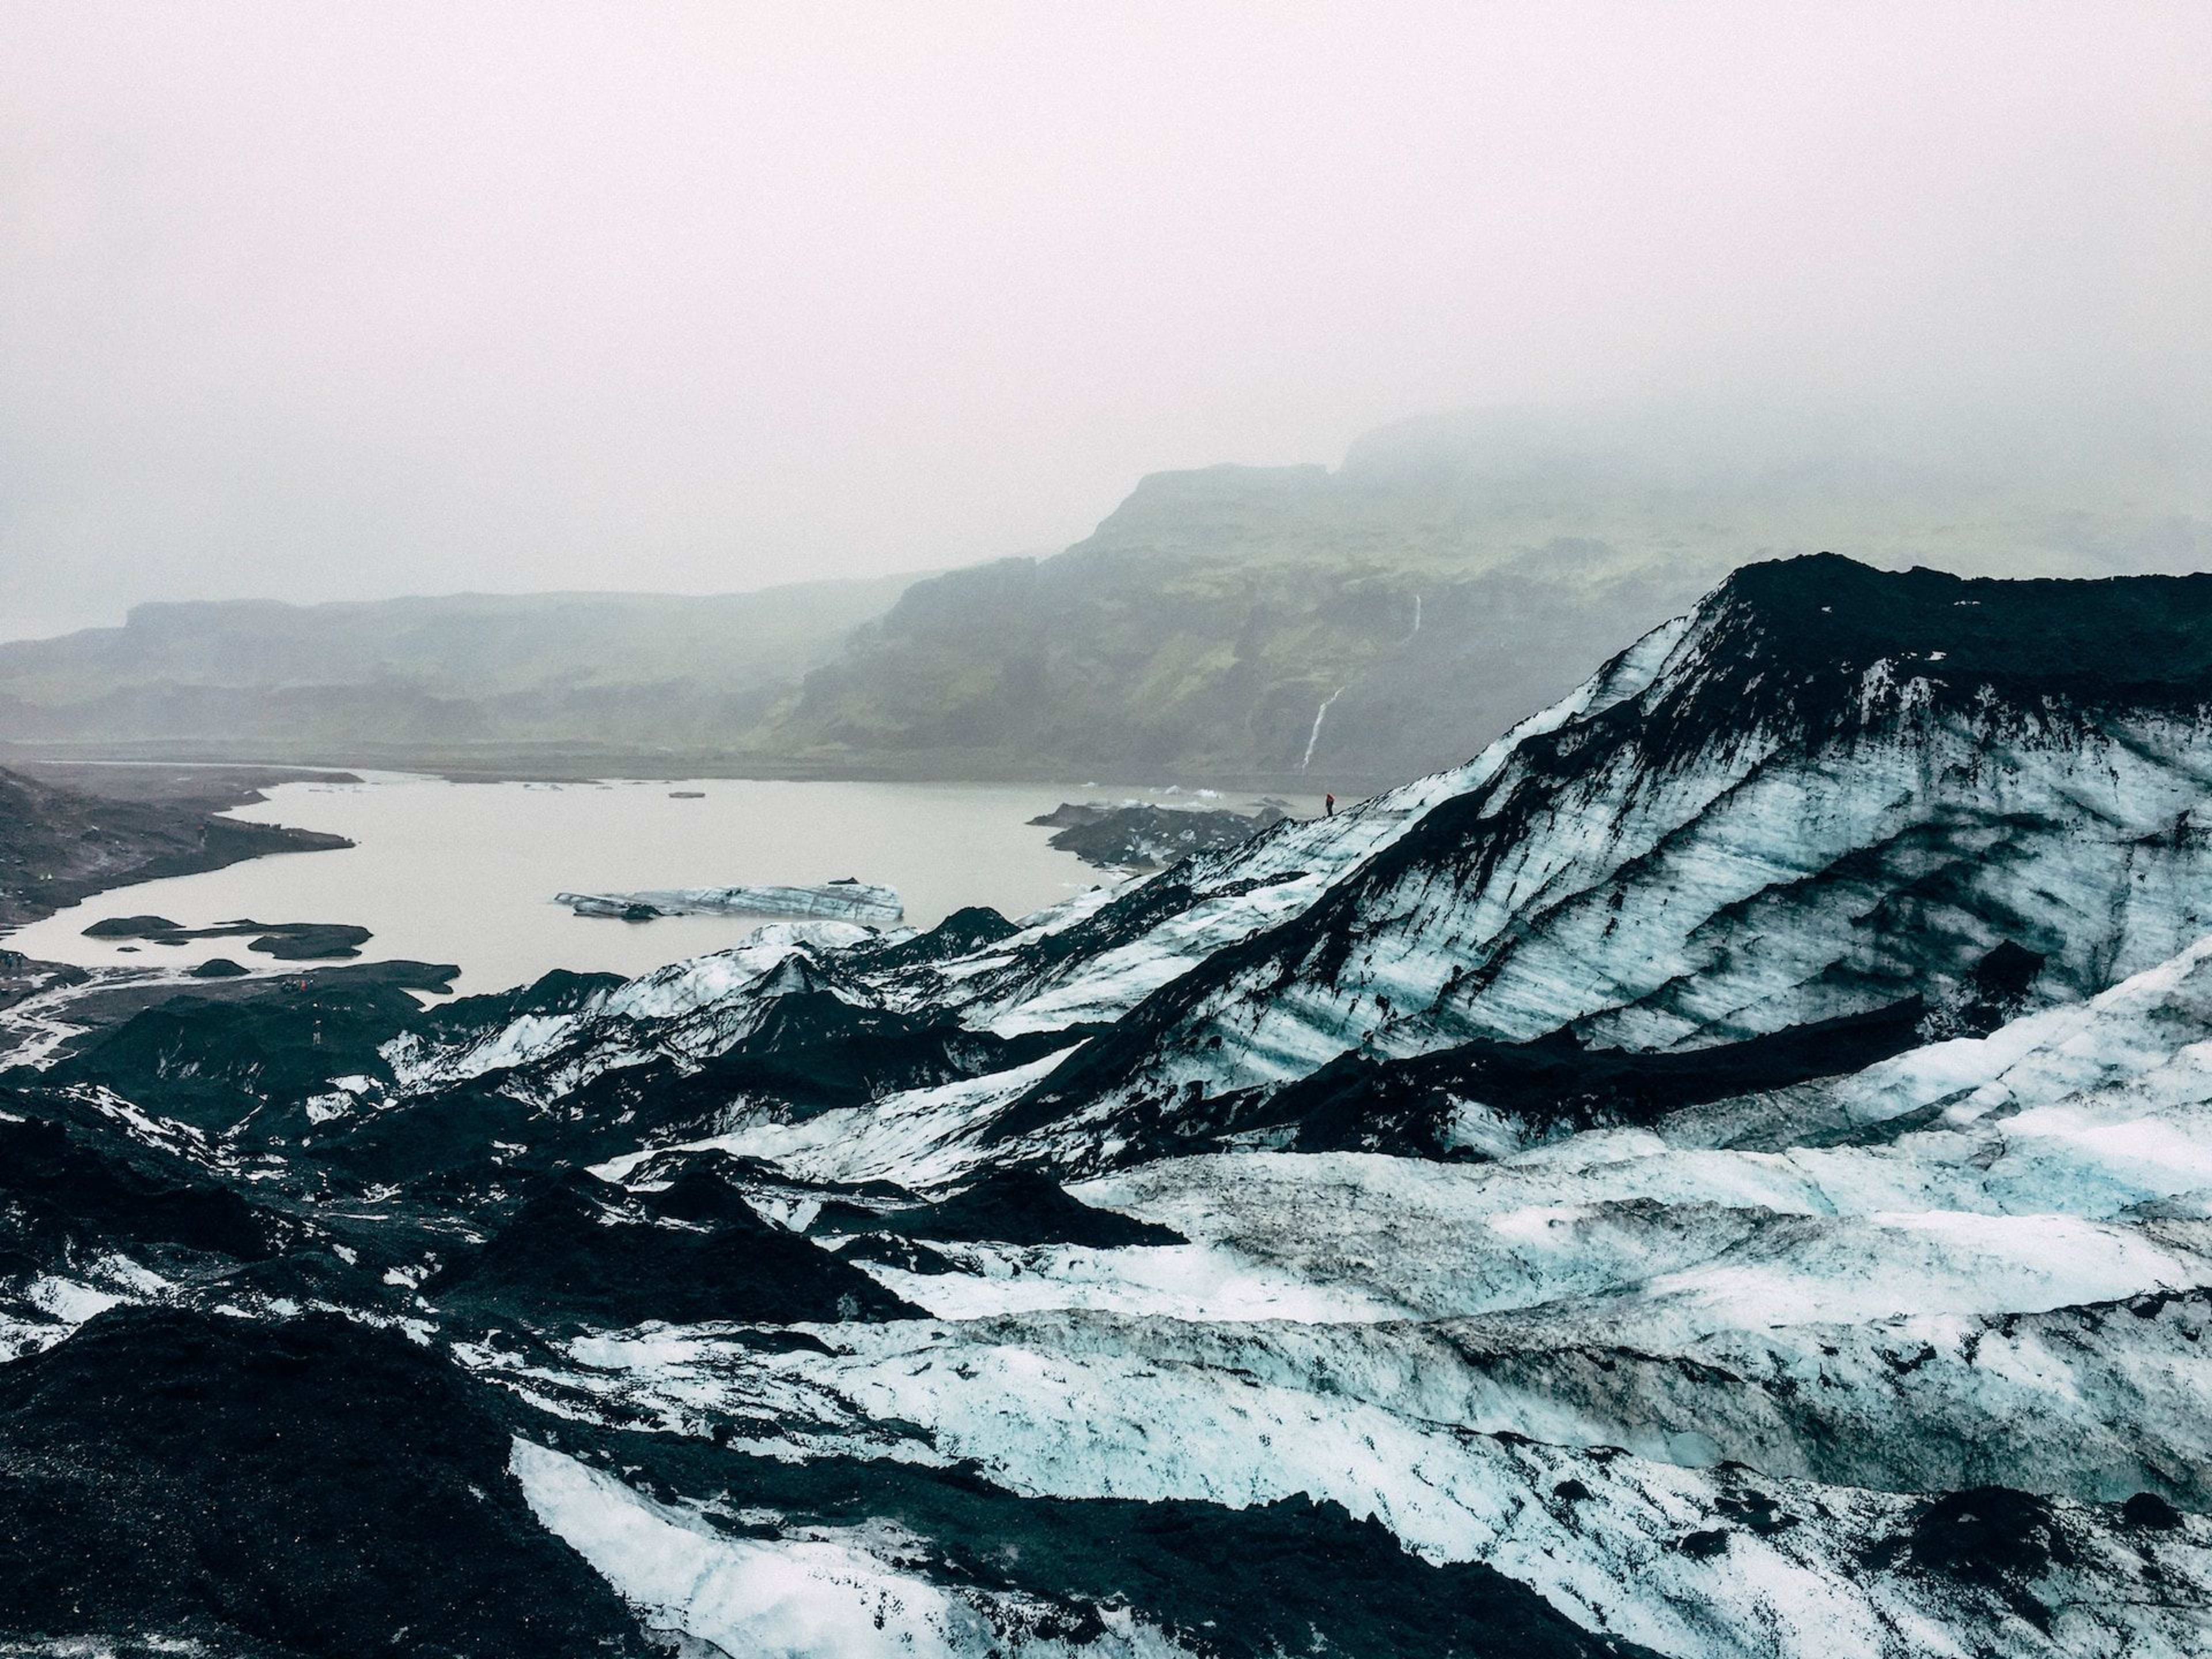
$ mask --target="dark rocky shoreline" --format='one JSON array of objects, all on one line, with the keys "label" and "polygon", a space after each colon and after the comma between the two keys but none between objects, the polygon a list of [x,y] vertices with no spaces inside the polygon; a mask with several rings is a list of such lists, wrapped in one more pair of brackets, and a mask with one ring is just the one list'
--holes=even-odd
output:
[{"label": "dark rocky shoreline", "polygon": [[[342,836],[219,817],[228,808],[260,799],[262,786],[298,775],[262,769],[67,768],[68,784],[0,769],[0,929],[18,927],[43,918],[99,892],[148,881],[210,871],[270,854],[346,848],[354,843]],[[96,779],[102,793],[89,793],[84,785]]]}]

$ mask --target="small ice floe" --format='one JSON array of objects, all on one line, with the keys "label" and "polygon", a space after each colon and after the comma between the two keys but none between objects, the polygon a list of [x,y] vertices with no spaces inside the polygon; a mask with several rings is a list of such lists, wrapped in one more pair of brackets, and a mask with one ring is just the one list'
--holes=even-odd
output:
[{"label": "small ice floe", "polygon": [[558,893],[555,902],[568,905],[575,915],[643,921],[665,915],[769,915],[833,918],[875,924],[897,923],[904,917],[902,901],[895,889],[849,878],[810,885],[749,885],[680,890],[656,890],[623,894]]}]

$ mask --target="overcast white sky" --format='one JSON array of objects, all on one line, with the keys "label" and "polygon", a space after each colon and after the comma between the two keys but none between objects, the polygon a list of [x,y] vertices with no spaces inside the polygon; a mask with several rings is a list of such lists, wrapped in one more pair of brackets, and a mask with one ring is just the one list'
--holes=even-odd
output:
[{"label": "overcast white sky", "polygon": [[1225,460],[1332,460],[1366,427],[1456,404],[1715,392],[1739,398],[1943,394],[2026,405],[2124,393],[2179,409],[2205,397],[2212,355],[2212,3],[1297,3],[762,5],[441,0],[421,5],[0,0],[0,637],[113,619],[139,599],[609,586],[702,590],[930,566],[1060,544],[1083,534],[1145,471]]}]

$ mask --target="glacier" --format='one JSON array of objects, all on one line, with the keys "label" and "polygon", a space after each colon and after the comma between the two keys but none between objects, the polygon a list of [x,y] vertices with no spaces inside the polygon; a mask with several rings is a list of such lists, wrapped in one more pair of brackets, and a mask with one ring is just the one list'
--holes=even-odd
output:
[{"label": "glacier", "polygon": [[553,902],[568,905],[579,915],[645,919],[656,915],[763,915],[825,918],[871,924],[896,924],[904,918],[903,902],[895,889],[881,884],[844,880],[808,885],[765,884],[647,890],[615,894],[561,892]]},{"label": "glacier", "polygon": [[[356,1329],[401,1346],[469,1423],[485,1571],[544,1583],[543,1540],[634,1616],[638,1642],[684,1653],[1365,1654],[2185,1656],[2212,1648],[2212,577],[2004,584],[1818,558],[1748,568],[1464,766],[1016,920],[966,911],[927,931],[805,918],[630,981],[579,975],[428,1008],[365,991],[214,1014],[177,1006],[67,1037],[68,998],[47,997],[0,1102],[0,1456],[52,1464],[65,1398],[38,1380],[91,1355],[253,1344],[249,1369]],[[246,1597],[155,1632],[221,1647],[275,1640]],[[115,1634],[11,1605],[0,1589],[0,1636],[52,1642]]]}]

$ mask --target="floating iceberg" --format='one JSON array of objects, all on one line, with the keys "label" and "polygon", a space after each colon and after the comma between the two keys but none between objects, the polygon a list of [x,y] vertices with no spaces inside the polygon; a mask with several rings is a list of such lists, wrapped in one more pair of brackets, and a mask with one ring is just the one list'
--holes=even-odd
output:
[{"label": "floating iceberg", "polygon": [[895,888],[848,879],[811,885],[746,885],[611,894],[558,893],[555,902],[568,905],[576,915],[647,920],[655,915],[711,915],[828,917],[874,924],[896,924],[903,919],[903,904]]}]

